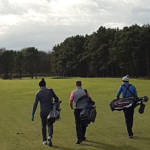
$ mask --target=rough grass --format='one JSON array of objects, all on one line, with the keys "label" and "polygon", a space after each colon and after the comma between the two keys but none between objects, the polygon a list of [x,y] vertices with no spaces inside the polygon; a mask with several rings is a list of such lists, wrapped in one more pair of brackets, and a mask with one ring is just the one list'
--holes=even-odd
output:
[{"label": "rough grass", "polygon": [[[31,121],[31,115],[35,92],[38,90],[38,85],[39,79],[33,80],[29,79],[15,80],[0,80],[0,146],[0,150],[46,150],[50,149],[63,150],[150,150],[150,102],[147,103],[144,115],[138,114],[138,108],[135,109],[134,122],[134,131],[135,139],[128,139],[127,133],[126,131],[123,113],[116,111],[112,112],[109,107],[109,103],[115,96],[117,90],[121,83],[120,79],[114,78],[80,78],[58,79],[46,78],[47,83],[47,87],[53,88],[56,93],[60,98],[63,102],[61,105],[62,110],[61,113],[61,121],[55,123],[54,125],[53,148],[49,148],[48,146],[43,146],[41,139],[41,124],[39,114],[39,106],[36,113],[34,122]],[[83,88],[87,88],[96,104],[98,113],[95,124],[90,124],[87,130],[87,138],[89,140],[79,145],[74,144],[76,140],[75,126],[74,121],[73,111],[69,108],[69,99],[70,93],[75,87],[75,80],[82,80],[83,84]],[[150,99],[150,80],[135,79],[131,79],[131,83],[137,87],[138,95],[141,96],[147,95]]]}]

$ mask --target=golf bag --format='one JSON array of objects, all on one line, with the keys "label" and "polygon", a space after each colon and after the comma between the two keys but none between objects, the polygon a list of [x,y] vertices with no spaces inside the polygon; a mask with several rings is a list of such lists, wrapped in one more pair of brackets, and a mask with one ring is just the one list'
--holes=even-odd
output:
[{"label": "golf bag", "polygon": [[147,102],[148,101],[148,97],[146,96],[142,97],[131,97],[125,98],[115,99],[111,101],[110,106],[110,107],[112,111],[116,110],[120,111],[130,107],[135,107],[139,105],[140,105],[139,112],[140,113],[144,113],[145,104],[143,104],[143,102]]},{"label": "golf bag", "polygon": [[82,110],[80,113],[80,116],[81,124],[87,125],[91,123],[91,122],[95,122],[96,116],[97,114],[95,105],[94,105],[92,106],[91,106]]},{"label": "golf bag", "polygon": [[91,122],[95,122],[96,116],[97,115],[95,103],[92,99],[88,97],[87,92],[87,91],[88,90],[84,89],[86,93],[87,94],[83,96],[79,98],[76,104],[76,106],[78,105],[85,104],[84,106],[86,107],[83,109],[82,110],[80,113],[80,118],[81,124],[86,125],[87,125]]},{"label": "golf bag", "polygon": [[60,106],[61,101],[58,101],[53,103],[53,107],[48,116],[47,115],[47,120],[53,123],[54,122],[60,120],[60,109],[61,111]]}]

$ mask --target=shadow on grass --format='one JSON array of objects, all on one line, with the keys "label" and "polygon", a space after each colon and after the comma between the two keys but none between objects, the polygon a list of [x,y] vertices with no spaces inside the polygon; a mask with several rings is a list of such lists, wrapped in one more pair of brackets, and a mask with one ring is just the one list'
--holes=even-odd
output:
[{"label": "shadow on grass", "polygon": [[53,148],[63,150],[76,150],[74,149],[69,147],[67,148],[68,147],[57,146],[53,146]]},{"label": "shadow on grass", "polygon": [[[86,141],[79,145],[77,145],[81,147],[75,148],[66,147],[60,146],[53,146],[54,149],[67,150],[77,150],[75,149],[79,150],[87,150],[87,146],[89,146],[89,150],[91,146],[92,149],[93,147],[101,150],[140,150],[136,148],[131,146],[127,145],[118,146],[110,144],[100,142],[91,140],[86,140]],[[84,146],[86,146],[85,149],[84,148]]]},{"label": "shadow on grass", "polygon": [[137,140],[148,141],[149,142],[150,141],[150,137],[140,137],[136,136],[133,138]]},{"label": "shadow on grass", "polygon": [[131,146],[127,145],[118,146],[106,143],[104,143],[96,141],[91,140],[87,140],[86,143],[81,144],[83,145],[93,147],[100,149],[107,150],[140,150],[136,148]]}]

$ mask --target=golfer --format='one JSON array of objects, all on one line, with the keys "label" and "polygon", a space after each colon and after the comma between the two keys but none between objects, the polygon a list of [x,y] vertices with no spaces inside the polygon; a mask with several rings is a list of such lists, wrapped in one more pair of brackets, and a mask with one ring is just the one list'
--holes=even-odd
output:
[{"label": "golfer", "polygon": [[[39,101],[40,103],[40,114],[42,126],[42,130],[43,144],[45,145],[47,144],[47,140],[48,140],[48,145],[51,146],[52,146],[53,127],[53,122],[48,121],[47,118],[47,117],[49,113],[52,109],[53,105],[53,97],[57,103],[59,99],[58,98],[55,94],[53,90],[51,89],[46,88],[46,83],[44,79],[42,79],[39,83],[40,90],[37,93],[35,97],[35,101],[33,106],[32,117],[32,121],[34,121],[34,114],[35,114],[38,103]],[[47,127],[48,125],[48,139],[47,136],[46,125]]]},{"label": "golfer", "polygon": [[[81,81],[76,81],[76,89],[73,91],[72,92],[70,96],[70,105],[71,109],[74,109],[74,112],[76,127],[77,140],[76,144],[80,144],[81,142],[86,140],[86,137],[85,137],[87,125],[83,125],[81,122],[80,116],[80,112],[88,105],[88,101],[86,97],[86,94],[90,99],[90,96],[88,92],[84,92],[86,91],[83,89],[82,90],[82,85]],[[80,98],[81,102],[80,100],[81,103],[78,103]],[[73,104],[74,102],[74,106],[73,108]],[[83,96],[83,100],[82,98]]]},{"label": "golfer", "polygon": [[[137,97],[137,94],[135,86],[134,86],[131,84],[129,84],[129,76],[127,75],[122,78],[123,83],[118,90],[117,95],[118,100],[119,98],[121,93],[122,93],[122,97],[124,98],[133,97]],[[129,138],[133,138],[133,130],[132,132],[133,122],[134,110],[134,106],[130,106],[132,107],[126,108],[123,110],[125,118],[126,125],[129,137]]]}]

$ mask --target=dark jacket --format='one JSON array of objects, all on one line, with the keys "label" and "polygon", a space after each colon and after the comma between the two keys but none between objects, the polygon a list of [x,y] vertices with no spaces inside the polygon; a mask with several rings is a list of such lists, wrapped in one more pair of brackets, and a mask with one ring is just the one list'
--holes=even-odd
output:
[{"label": "dark jacket", "polygon": [[57,97],[52,89],[49,89],[45,87],[42,87],[37,93],[35,97],[35,101],[33,107],[32,115],[34,115],[39,101],[40,103],[40,112],[42,113],[46,113],[50,112],[51,108],[52,110],[53,103],[53,99],[54,97],[55,101],[58,101],[58,97]]}]

